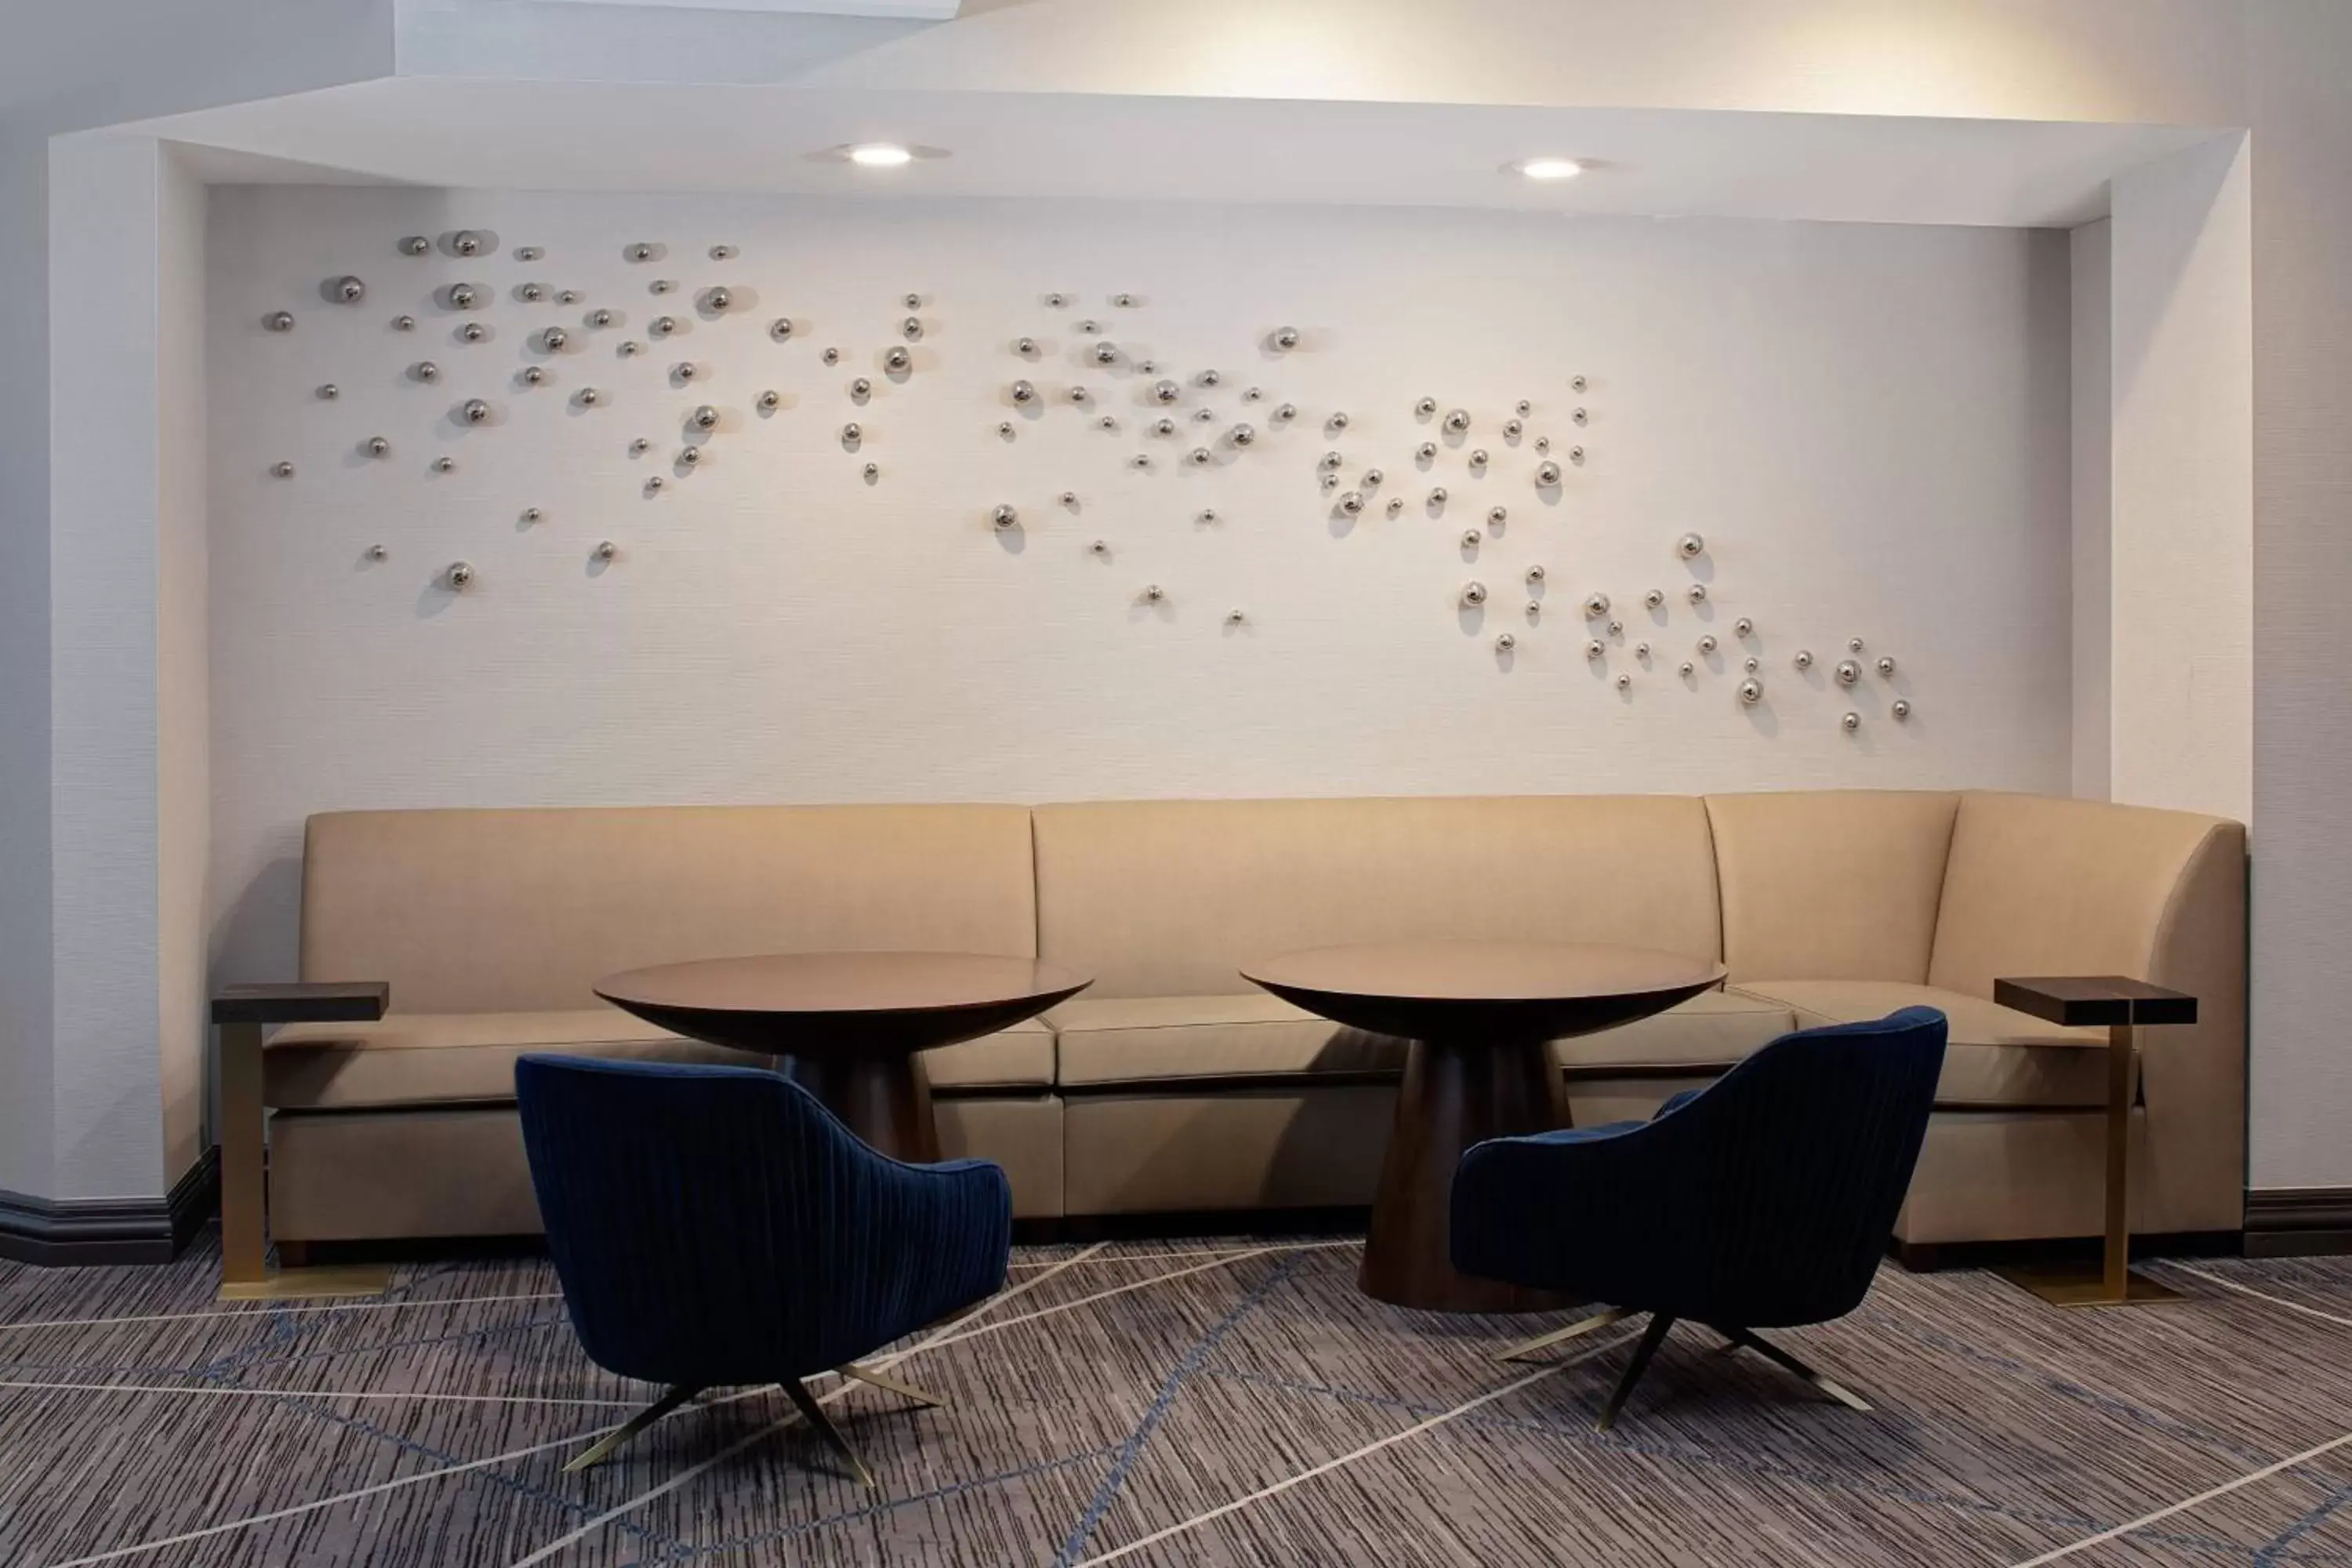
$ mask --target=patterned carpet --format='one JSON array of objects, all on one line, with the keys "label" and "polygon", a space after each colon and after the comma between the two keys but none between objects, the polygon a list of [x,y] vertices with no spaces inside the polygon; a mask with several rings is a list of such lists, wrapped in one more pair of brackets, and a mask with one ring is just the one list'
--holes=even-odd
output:
[{"label": "patterned carpet", "polygon": [[1859,1313],[1785,1341],[1874,1401],[1867,1416],[1833,1405],[1751,1356],[1721,1354],[1704,1331],[1676,1329],[1614,1434],[1591,1429],[1633,1328],[1611,1329],[1550,1366],[1497,1365],[1493,1350],[1565,1319],[1462,1320],[1403,1313],[1356,1294],[1354,1242],[1134,1244],[1022,1250],[1008,1291],[977,1315],[898,1347],[898,1375],[948,1397],[951,1409],[922,1412],[869,1387],[818,1384],[882,1483],[878,1497],[846,1480],[775,1391],[730,1391],[671,1417],[602,1468],[566,1478],[562,1461],[648,1396],[580,1355],[543,1259],[412,1266],[383,1301],[289,1308],[215,1306],[208,1249],[166,1269],[44,1270],[0,1264],[0,1564],[222,1565],[1043,1564],[2352,1564],[2352,1260],[2154,1264],[2150,1271],[2194,1296],[2184,1305],[2062,1314],[1975,1272],[1915,1278],[1889,1266]]}]

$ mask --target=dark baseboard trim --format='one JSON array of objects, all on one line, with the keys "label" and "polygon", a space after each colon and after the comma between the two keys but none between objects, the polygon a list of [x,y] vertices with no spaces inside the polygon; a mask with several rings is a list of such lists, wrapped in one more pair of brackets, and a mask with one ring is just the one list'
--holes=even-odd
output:
[{"label": "dark baseboard trim", "polygon": [[210,1146],[165,1196],[153,1199],[54,1200],[0,1191],[0,1258],[47,1267],[163,1264],[174,1260],[217,1211],[219,1172],[218,1148]]},{"label": "dark baseboard trim", "polygon": [[2252,1190],[2246,1194],[2246,1257],[2287,1257],[2352,1254],[2352,1187]]}]

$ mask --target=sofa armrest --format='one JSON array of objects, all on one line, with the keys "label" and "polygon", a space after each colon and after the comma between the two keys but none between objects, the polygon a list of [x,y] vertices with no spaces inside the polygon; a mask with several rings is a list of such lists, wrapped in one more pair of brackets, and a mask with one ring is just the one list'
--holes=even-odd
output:
[{"label": "sofa armrest", "polygon": [[221,987],[211,998],[211,1021],[215,1025],[277,1025],[320,1022],[373,1022],[383,1019],[389,1007],[389,983],[381,981],[238,984]]}]

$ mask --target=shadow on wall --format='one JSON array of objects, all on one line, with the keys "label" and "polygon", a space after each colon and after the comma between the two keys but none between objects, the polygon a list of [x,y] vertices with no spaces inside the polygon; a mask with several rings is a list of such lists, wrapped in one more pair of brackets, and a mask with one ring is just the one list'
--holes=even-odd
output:
[{"label": "shadow on wall", "polygon": [[275,858],[224,906],[210,932],[210,984],[296,980],[297,974],[302,859],[299,853]]}]

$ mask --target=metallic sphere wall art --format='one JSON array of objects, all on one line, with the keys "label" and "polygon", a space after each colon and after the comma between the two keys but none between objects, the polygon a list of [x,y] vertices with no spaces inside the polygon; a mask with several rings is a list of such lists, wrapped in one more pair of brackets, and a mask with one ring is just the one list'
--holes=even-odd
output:
[{"label": "metallic sphere wall art", "polygon": [[[626,440],[626,470],[596,464],[562,478],[607,487],[604,512],[662,501],[661,530],[639,530],[626,561],[656,562],[716,479],[696,479],[748,443],[797,440],[802,459],[843,464],[843,506],[868,505],[901,433],[898,398],[970,399],[939,374],[960,364],[982,387],[962,447],[903,454],[934,479],[985,471],[1013,492],[966,498],[1005,571],[1055,547],[1106,563],[1132,543],[1177,566],[1211,551],[1245,550],[1256,529],[1313,530],[1338,551],[1389,540],[1427,561],[1430,633],[1486,642],[1485,677],[1557,681],[1566,700],[1600,689],[1623,703],[1710,696],[1772,734],[1810,720],[1863,742],[1874,711],[1909,726],[1916,717],[1909,668],[1853,635],[1826,670],[1809,647],[1773,643],[1750,614],[1717,622],[1717,604],[1739,605],[1743,518],[1654,519],[1636,543],[1684,579],[1673,584],[1578,582],[1591,523],[1584,493],[1607,468],[1582,438],[1611,428],[1610,386],[1563,366],[1533,387],[1435,386],[1406,401],[1362,395],[1354,408],[1287,399],[1279,384],[1349,350],[1339,326],[1237,321],[1218,349],[1267,384],[1158,338],[1149,294],[1045,290],[994,319],[961,319],[952,294],[877,293],[864,310],[837,321],[772,312],[793,296],[763,287],[734,242],[623,241],[569,257],[539,244],[507,247],[488,228],[392,237],[396,263],[273,284],[281,303],[247,319],[312,403],[342,405],[346,390],[400,386],[406,426],[352,429],[326,408],[266,467],[291,503],[331,520],[338,484],[427,484],[459,472],[458,450],[492,458],[528,419],[623,414],[631,425],[678,433],[665,460],[643,435]],[[1088,577],[1138,634],[1208,619],[1270,650],[1281,614],[1213,607],[1222,592]],[[1227,470],[1266,475],[1293,499],[1234,528],[1196,487]],[[566,532],[542,508],[503,494],[484,507],[480,552],[494,555],[497,531]],[[1059,426],[1087,429],[1092,473],[1069,472],[1069,446],[1027,461],[1022,436]],[[612,537],[575,537],[569,547],[593,585],[625,559]],[[369,540],[342,542],[388,584],[418,556]],[[1458,574],[1485,555],[1486,571],[1518,572],[1527,597],[1491,605],[1486,583]],[[379,349],[323,364],[316,342],[356,323]],[[478,582],[472,559],[431,567],[430,588],[458,595]],[[552,387],[553,398],[435,397],[428,389],[446,379],[459,391]],[[294,306],[357,307],[391,294],[390,318],[331,309],[302,332]],[[1443,525],[1455,485],[1485,528]],[[685,357],[658,362],[625,332],[632,322]],[[562,518],[618,533],[599,508],[565,506]],[[384,322],[448,359],[401,354]],[[1386,460],[1416,478],[1410,489],[1384,489]],[[510,485],[521,471],[509,456],[482,466]],[[1668,668],[1653,643],[1696,649]],[[1076,312],[1081,297],[1108,302],[1108,321]],[[1789,675],[1769,690],[1762,675],[1767,654]],[[646,297],[677,300],[670,313],[643,314]],[[493,614],[500,595],[484,594],[463,613]],[[415,509],[472,504],[415,493]],[[1546,615],[1546,593],[1564,594],[1569,613]],[[674,258],[680,276],[650,276],[650,266]],[[698,254],[727,272],[696,278]],[[593,362],[614,377],[600,384],[581,373]],[[812,325],[836,342],[810,344]]]}]

